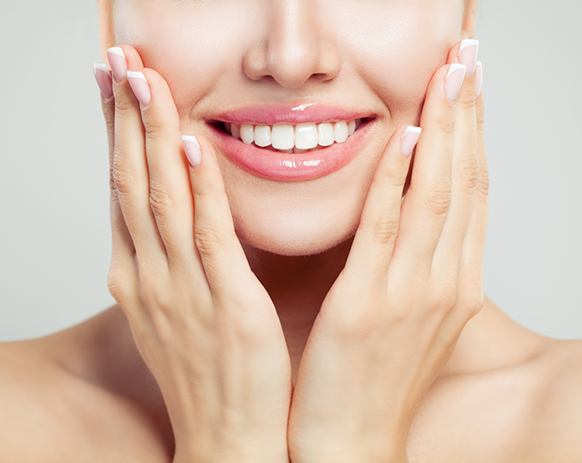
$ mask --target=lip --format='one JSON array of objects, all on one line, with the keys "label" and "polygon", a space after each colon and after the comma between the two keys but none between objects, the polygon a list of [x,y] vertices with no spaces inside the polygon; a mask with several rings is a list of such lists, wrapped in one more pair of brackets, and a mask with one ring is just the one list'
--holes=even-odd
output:
[{"label": "lip", "polygon": [[[217,126],[220,123],[207,121],[208,125],[216,136],[218,146],[228,157],[232,161],[246,171],[254,175],[277,181],[298,181],[315,179],[332,173],[348,164],[362,148],[367,139],[367,135],[375,124],[377,117],[372,117],[368,114],[360,117],[366,117],[354,133],[343,143],[335,143],[326,147],[319,147],[303,153],[286,153],[259,147],[254,144],[246,144],[241,140],[230,135]],[[254,121],[246,112],[243,119],[228,119],[227,122],[236,123]],[[259,117],[270,117],[274,113],[262,112]],[[337,111],[331,120],[342,120],[337,118]],[[352,117],[350,113],[344,112],[344,115],[350,114],[349,121]],[[313,118],[309,117],[309,121],[313,122]]]},{"label": "lip", "polygon": [[297,103],[247,106],[227,111],[214,115],[209,119],[238,124],[249,123],[255,125],[259,124],[272,125],[286,123],[295,125],[301,123],[319,123],[331,121],[350,120],[377,116],[372,112],[347,109],[342,107],[312,103]]}]

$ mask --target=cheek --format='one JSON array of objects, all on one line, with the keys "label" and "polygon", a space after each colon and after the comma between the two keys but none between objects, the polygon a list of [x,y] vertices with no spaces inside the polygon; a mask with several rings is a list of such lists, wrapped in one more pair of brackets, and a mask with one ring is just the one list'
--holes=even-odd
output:
[{"label": "cheek", "polygon": [[[445,63],[450,49],[460,38],[462,28],[463,12],[462,4],[448,0],[394,0],[386,3],[381,7],[375,6],[376,14],[371,14],[371,6],[380,4],[371,0],[362,0],[359,8],[355,8],[351,13],[331,18],[327,22],[337,31],[342,30],[340,49],[349,55],[350,66],[355,66],[354,72],[363,79],[373,92],[383,100],[392,115],[406,117],[417,112],[424,98],[427,86],[433,74],[439,66]],[[343,21],[342,29],[336,26]],[[350,18],[348,23],[345,18]]]},{"label": "cheek", "polygon": [[[146,67],[153,68],[165,78],[172,92],[179,113],[184,116],[188,114],[197,101],[216,87],[221,77],[232,73],[233,63],[240,63],[241,57],[242,43],[248,35],[248,26],[244,20],[246,11],[243,2],[217,2],[210,8],[206,5],[185,2],[169,4],[161,1],[147,0],[128,0],[120,3],[125,5],[116,12],[117,22],[116,37],[120,43],[130,43],[139,53]],[[229,27],[225,27],[224,18],[228,18]]]}]

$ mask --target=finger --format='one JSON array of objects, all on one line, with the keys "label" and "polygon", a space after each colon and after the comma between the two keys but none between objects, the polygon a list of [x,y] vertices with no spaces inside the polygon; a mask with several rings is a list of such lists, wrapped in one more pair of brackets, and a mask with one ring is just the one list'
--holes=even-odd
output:
[{"label": "finger", "polygon": [[140,103],[140,108],[145,131],[145,142],[149,176],[149,199],[159,233],[164,243],[170,267],[176,266],[182,269],[197,269],[199,277],[204,277],[202,265],[196,253],[192,232],[194,217],[193,202],[188,171],[188,161],[183,154],[179,116],[170,90],[164,78],[154,70],[144,67],[140,72],[128,71],[128,79],[136,97]]},{"label": "finger", "polygon": [[[476,109],[477,90],[476,85],[476,75],[474,71],[470,75],[466,75],[456,106],[454,143],[452,167],[451,205],[441,235],[436,247],[432,263],[432,273],[439,278],[452,278],[456,281],[458,274],[460,256],[467,226],[471,212],[478,175]],[[474,39],[466,39],[454,48],[454,60],[469,56],[475,62],[465,62],[468,69],[474,70],[477,63],[478,41]]]},{"label": "finger", "polygon": [[183,135],[182,139],[185,152],[191,165],[189,172],[194,201],[194,243],[202,261],[205,273],[211,290],[225,291],[232,289],[236,292],[240,292],[240,287],[235,286],[246,283],[246,279],[252,273],[240,242],[236,234],[227,196],[215,149],[205,137],[196,137],[192,135]]},{"label": "finger", "polygon": [[428,274],[431,265],[433,254],[448,212],[451,194],[451,168],[453,145],[453,135],[455,128],[455,101],[464,79],[465,66],[456,62],[439,67],[429,85],[421,117],[420,125],[423,129],[423,135],[419,141],[416,150],[413,170],[409,187],[403,202],[401,213],[400,235],[391,268],[399,268],[407,274],[421,272]]},{"label": "finger", "polygon": [[401,199],[410,164],[411,154],[420,136],[421,131],[420,127],[406,126],[397,129],[390,138],[385,151],[375,172],[364,206],[359,225],[354,237],[345,267],[354,269],[354,274],[363,274],[360,269],[367,269],[366,274],[384,275],[389,264],[399,228]]},{"label": "finger", "polygon": [[166,253],[155,223],[148,199],[149,185],[145,153],[144,132],[138,103],[126,78],[127,67],[141,67],[141,60],[135,51],[126,45],[108,49],[107,53],[113,76],[113,88],[115,105],[114,122],[113,176],[121,210],[135,247],[138,261],[146,262],[155,268],[167,265]]},{"label": "finger", "polygon": [[125,224],[118,200],[114,182],[112,176],[112,164],[114,140],[114,106],[111,71],[105,63],[94,63],[94,73],[96,80],[101,92],[101,105],[106,127],[108,142],[109,164],[110,208],[110,213],[112,240],[112,250],[111,267],[129,269],[133,274],[134,266],[134,255],[135,249],[130,235]]},{"label": "finger", "polygon": [[[472,307],[482,305],[484,301],[483,275],[484,271],[484,258],[488,218],[489,177],[484,137],[484,103],[482,92],[477,99],[476,110],[478,177],[474,194],[474,201],[463,245],[460,262],[459,303],[461,307]],[[482,63],[479,62],[477,68],[477,87],[481,88],[483,76]]]},{"label": "finger", "polygon": [[[476,132],[479,169],[479,178],[474,192],[475,196],[464,241],[460,262],[457,298],[454,309],[450,311],[448,317],[441,323],[439,339],[441,340],[442,348],[452,350],[456,341],[469,321],[480,311],[484,303],[483,269],[487,215],[487,201],[489,184],[484,144],[483,127],[483,97],[478,96],[476,106]],[[482,81],[482,66],[479,62],[477,66],[476,84],[479,95]],[[439,349],[433,349],[433,353],[428,356],[438,359]]]}]

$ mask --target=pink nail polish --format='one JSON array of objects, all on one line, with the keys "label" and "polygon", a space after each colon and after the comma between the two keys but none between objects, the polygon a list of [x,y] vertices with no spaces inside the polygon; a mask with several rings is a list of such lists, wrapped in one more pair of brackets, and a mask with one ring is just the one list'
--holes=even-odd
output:
[{"label": "pink nail polish", "polygon": [[476,65],[476,77],[475,82],[477,97],[481,94],[483,82],[483,69],[482,62],[478,61]]},{"label": "pink nail polish", "polygon": [[469,77],[475,72],[479,48],[479,40],[475,39],[463,39],[460,45],[458,54],[459,62],[465,65],[467,69],[466,73]]},{"label": "pink nail polish", "polygon": [[127,71],[127,78],[131,88],[134,94],[142,106],[147,106],[151,100],[151,94],[150,90],[149,85],[145,76],[142,72],[136,71]]},{"label": "pink nail polish", "polygon": [[95,78],[99,88],[102,98],[106,101],[112,98],[113,94],[112,85],[112,80],[111,73],[106,64],[102,63],[94,63],[93,68]]},{"label": "pink nail polish", "polygon": [[114,77],[117,82],[121,81],[126,78],[127,67],[127,63],[125,55],[121,47],[112,47],[107,50],[108,61]]},{"label": "pink nail polish", "polygon": [[421,127],[412,126],[408,126],[404,131],[401,136],[401,154],[405,156],[409,156],[412,152],[418,141],[422,131]]},{"label": "pink nail polish", "polygon": [[445,78],[445,93],[447,97],[450,102],[454,102],[458,97],[463,84],[466,72],[466,67],[464,64],[456,63],[451,63],[448,70],[447,74]]},{"label": "pink nail polish", "polygon": [[182,135],[183,146],[188,159],[191,166],[195,167],[199,165],[201,161],[201,154],[200,145],[198,141],[194,135]]}]

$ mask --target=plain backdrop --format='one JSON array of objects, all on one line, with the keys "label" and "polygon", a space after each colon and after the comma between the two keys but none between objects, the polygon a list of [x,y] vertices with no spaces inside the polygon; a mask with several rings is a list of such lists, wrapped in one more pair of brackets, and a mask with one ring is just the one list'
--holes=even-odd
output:
[{"label": "plain backdrop", "polygon": [[[54,0],[49,2],[3,2],[0,17],[0,41],[3,45],[0,78],[0,340],[24,339],[48,334],[84,320],[115,302],[105,287],[111,251],[109,207],[107,142],[92,65],[100,60],[96,7],[95,1]],[[485,267],[485,292],[514,319],[539,333],[558,338],[582,338],[582,198],[580,133],[582,95],[579,20],[582,15],[582,1],[481,0],[477,37],[481,40],[480,57],[484,63],[486,107],[486,139],[491,180],[489,228]]]}]

